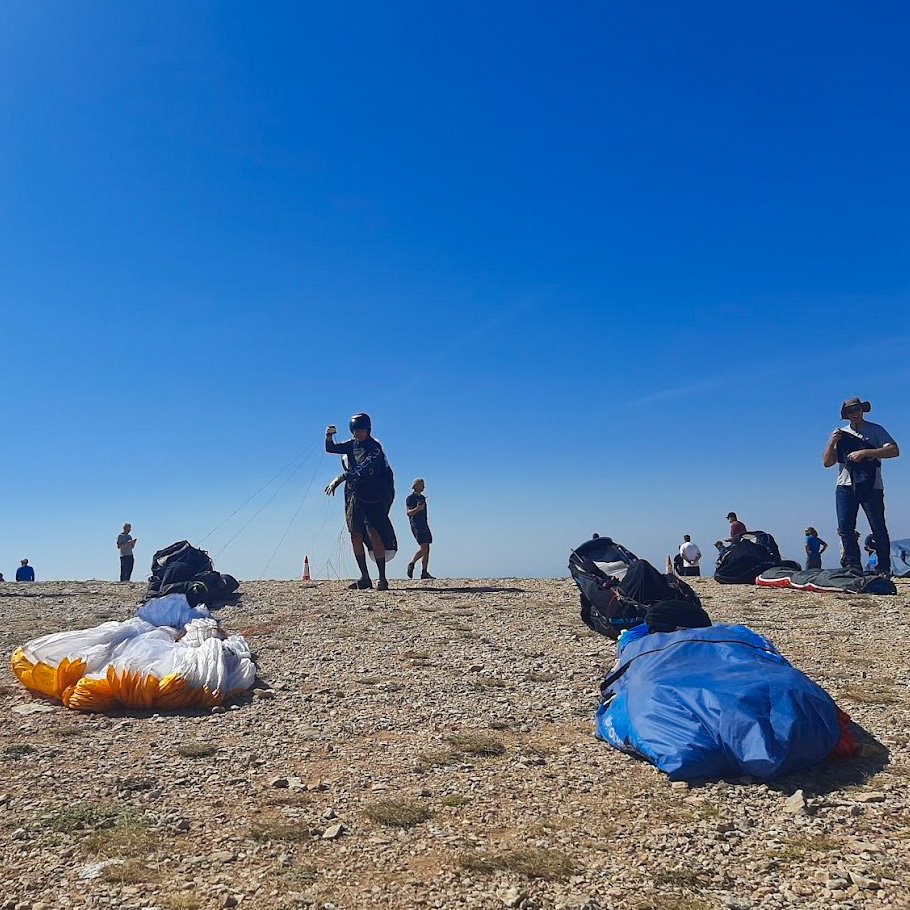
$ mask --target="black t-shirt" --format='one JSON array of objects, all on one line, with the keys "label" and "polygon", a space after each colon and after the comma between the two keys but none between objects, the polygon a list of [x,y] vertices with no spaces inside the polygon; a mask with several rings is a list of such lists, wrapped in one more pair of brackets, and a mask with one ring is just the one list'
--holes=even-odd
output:
[{"label": "black t-shirt", "polygon": [[[413,515],[409,516],[409,519],[412,530],[420,530],[428,528],[427,512],[425,508]],[[406,498],[406,509],[410,511],[421,504],[426,506],[426,497],[421,494],[414,492]]]}]

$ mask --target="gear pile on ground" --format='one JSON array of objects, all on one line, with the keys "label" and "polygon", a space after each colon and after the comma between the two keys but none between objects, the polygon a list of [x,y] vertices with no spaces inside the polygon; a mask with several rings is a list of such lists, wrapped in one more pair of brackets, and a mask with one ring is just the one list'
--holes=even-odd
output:
[{"label": "gear pile on ground", "polygon": [[749,531],[731,540],[720,552],[715,567],[714,580],[721,584],[756,584],[756,578],[764,572],[774,567],[782,567],[798,572],[803,568],[798,562],[782,559],[777,543],[770,533],[763,531]]},{"label": "gear pile on ground", "polygon": [[817,569],[798,571],[780,566],[765,571],[755,579],[755,584],[762,587],[790,588],[815,593],[836,593],[894,595],[898,592],[893,582],[884,576],[866,575],[859,571],[848,569],[827,570]]},{"label": "gear pile on ground", "polygon": [[31,691],[58,699],[71,709],[97,713],[123,707],[168,710],[218,705],[254,684],[256,671],[248,644],[242,636],[226,636],[206,608],[190,606],[184,594],[171,594],[146,602],[134,617],[123,622],[109,621],[88,629],[54,633],[34,639],[14,651],[11,662],[15,675]]},{"label": "gear pile on ground", "polygon": [[193,546],[186,540],[176,542],[154,554],[145,599],[148,600],[172,594],[184,594],[191,606],[204,604],[210,607],[218,607],[237,602],[239,583],[233,576],[215,571],[213,563],[207,552]]}]

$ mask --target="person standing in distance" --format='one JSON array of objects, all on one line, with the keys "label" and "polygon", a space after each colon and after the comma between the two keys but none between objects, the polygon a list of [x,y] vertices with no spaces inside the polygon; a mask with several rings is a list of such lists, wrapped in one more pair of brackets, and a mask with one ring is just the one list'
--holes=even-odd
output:
[{"label": "person standing in distance", "polygon": [[428,524],[426,498],[423,494],[425,487],[425,482],[421,477],[413,482],[412,488],[413,492],[406,499],[406,514],[408,515],[412,532],[420,548],[407,566],[407,575],[409,579],[413,578],[414,568],[419,559],[422,563],[422,570],[420,578],[424,580],[435,578],[428,571],[430,548],[433,539]]},{"label": "person standing in distance", "polygon": [[29,566],[28,559],[22,559],[19,567],[16,572],[15,579],[18,582],[35,582],[35,573],[33,567]]},{"label": "person standing in distance", "polygon": [[335,490],[342,482],[346,484],[346,520],[356,561],[362,576],[348,587],[361,590],[373,587],[368,571],[364,540],[369,537],[379,576],[377,590],[388,590],[389,586],[386,576],[386,551],[382,535],[392,528],[388,515],[394,493],[392,473],[382,446],[371,436],[371,420],[368,414],[360,413],[351,418],[349,426],[354,438],[341,443],[334,442],[335,426],[326,427],[325,452],[346,456],[345,472],[330,483],[325,491],[327,495],[334,495]]},{"label": "person standing in distance", "polygon": [[700,567],[698,564],[702,556],[700,549],[696,544],[691,541],[690,535],[686,534],[682,543],[679,548],[677,556],[674,559],[674,565],[677,575],[684,577],[700,577]]},{"label": "person standing in distance", "polygon": [[123,531],[118,536],[116,542],[120,555],[120,582],[128,582],[131,580],[131,576],[134,566],[134,550],[137,540],[131,536],[131,524],[126,522],[123,526]]},{"label": "person standing in distance", "polygon": [[805,570],[818,569],[822,569],[822,561],[821,557],[827,548],[827,543],[819,538],[817,530],[814,527],[810,526],[805,529],[806,540],[805,541],[805,549],[807,556]]},{"label": "person standing in distance", "polygon": [[890,539],[885,521],[884,500],[881,460],[898,457],[900,453],[897,443],[882,426],[866,421],[863,416],[871,410],[871,403],[855,397],[843,401],[841,409],[841,418],[849,421],[848,426],[834,429],[823,454],[823,466],[828,468],[837,464],[839,468],[836,486],[836,508],[838,523],[838,533],[842,542],[845,567],[862,571],[861,557],[856,530],[856,521],[859,508],[863,509],[869,522],[877,554],[877,570],[879,574],[890,575],[891,569]]}]

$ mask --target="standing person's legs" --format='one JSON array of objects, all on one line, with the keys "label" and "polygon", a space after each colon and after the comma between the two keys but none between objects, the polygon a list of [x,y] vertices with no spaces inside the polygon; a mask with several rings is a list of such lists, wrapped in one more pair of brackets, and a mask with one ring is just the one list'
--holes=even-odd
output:
[{"label": "standing person's legs", "polygon": [[430,546],[427,542],[421,545],[420,556],[422,563],[422,573],[427,575],[429,562]]},{"label": "standing person's legs", "polygon": [[362,534],[351,531],[352,548],[356,561],[361,573],[360,579],[353,584],[352,587],[361,588],[365,588],[372,585],[368,569],[364,543]]},{"label": "standing person's legs", "polygon": [[861,569],[862,565],[859,547],[856,537],[856,522],[859,506],[852,486],[839,485],[836,489],[836,506],[838,526],[838,534],[841,539],[843,554],[843,566]]},{"label": "standing person's legs", "polygon": [[677,553],[673,558],[673,562],[674,570],[678,576],[682,577],[684,575],[684,571],[683,558],[681,554]]},{"label": "standing person's legs", "polygon": [[134,556],[132,554],[119,557],[121,566],[120,571],[120,581],[129,583],[134,566]]},{"label": "standing person's legs", "polygon": [[872,500],[861,504],[867,517],[874,540],[877,556],[877,572],[882,573],[891,573],[891,554],[890,540],[885,521],[884,506],[884,497],[883,490],[872,490]]},{"label": "standing person's legs", "polygon": [[372,545],[372,550],[376,563],[379,580],[379,588],[384,590],[387,586],[386,571],[386,554],[384,545],[381,536],[374,528],[370,527],[368,531]]}]

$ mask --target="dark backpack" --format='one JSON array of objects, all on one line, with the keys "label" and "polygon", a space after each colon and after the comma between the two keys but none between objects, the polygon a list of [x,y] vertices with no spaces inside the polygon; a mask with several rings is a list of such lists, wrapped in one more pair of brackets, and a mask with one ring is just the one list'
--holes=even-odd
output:
[{"label": "dark backpack", "polygon": [[145,600],[172,594],[184,594],[192,606],[203,604],[215,606],[236,602],[237,598],[235,594],[240,584],[233,576],[215,572],[212,561],[206,552],[194,547],[186,541],[179,541],[155,553],[145,596]]},{"label": "dark backpack", "polygon": [[714,577],[717,582],[723,584],[754,584],[757,577],[772,567],[784,566],[801,570],[800,564],[789,560],[782,560],[778,546],[772,535],[763,531],[750,531],[740,536],[726,549],[720,553],[716,564]]}]

